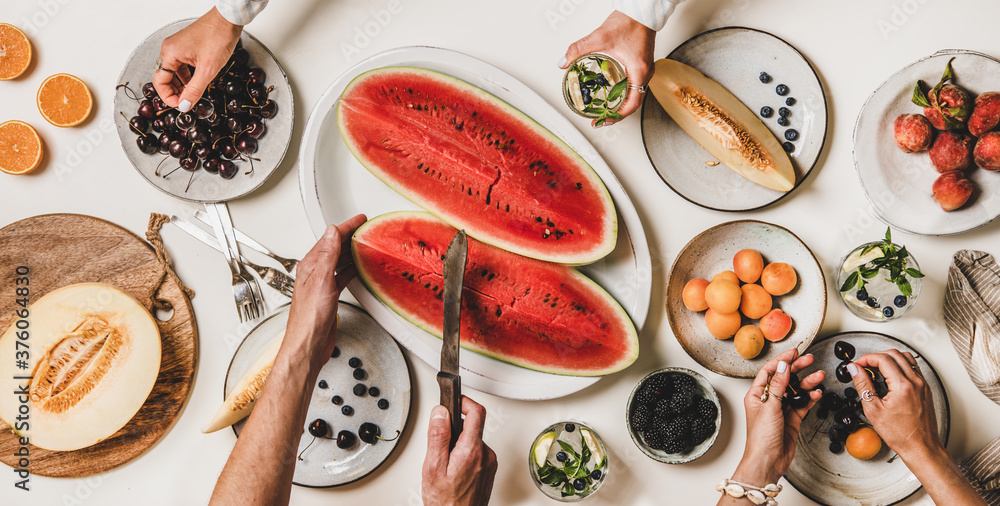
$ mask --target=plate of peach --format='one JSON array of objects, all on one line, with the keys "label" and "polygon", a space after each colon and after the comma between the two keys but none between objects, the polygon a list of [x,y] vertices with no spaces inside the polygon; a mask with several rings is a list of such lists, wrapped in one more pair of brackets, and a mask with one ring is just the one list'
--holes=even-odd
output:
[{"label": "plate of peach", "polygon": [[819,263],[811,251],[795,234],[780,226],[756,220],[740,220],[721,224],[703,232],[691,240],[679,254],[670,271],[666,293],[666,312],[670,327],[685,351],[701,365],[712,371],[725,376],[747,378],[753,377],[764,363],[788,349],[795,348],[801,353],[810,345],[822,326],[826,313],[827,298],[825,276]]},{"label": "plate of peach", "polygon": [[858,177],[875,214],[890,226],[911,233],[931,235],[948,235],[960,233],[982,226],[1000,216],[1000,131],[996,128],[1000,118],[1000,61],[985,54],[964,50],[943,50],[917,61],[894,74],[875,91],[863,106],[854,131],[854,156]]}]

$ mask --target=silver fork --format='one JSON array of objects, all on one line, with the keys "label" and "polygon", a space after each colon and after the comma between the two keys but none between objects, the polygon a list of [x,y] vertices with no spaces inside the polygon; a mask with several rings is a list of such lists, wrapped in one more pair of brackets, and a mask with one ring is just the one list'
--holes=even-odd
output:
[{"label": "silver fork", "polygon": [[[270,257],[278,262],[282,265],[286,272],[291,273],[295,268],[299,261],[295,259],[286,258],[276,255],[258,242],[254,240],[239,230],[234,228],[234,233],[237,241],[265,255]],[[206,212],[196,208],[194,212],[194,217],[206,224],[211,225]]]},{"label": "silver fork", "polygon": [[251,321],[259,315],[259,310],[249,282],[240,274],[240,269],[234,255],[229,246],[219,213],[213,204],[205,204],[215,233],[220,243],[220,248],[227,260],[232,276],[232,288],[235,302],[241,322]]},{"label": "silver fork", "polygon": [[214,204],[222,224],[226,239],[237,265],[241,277],[247,281],[250,286],[251,295],[253,296],[255,318],[261,317],[265,307],[261,289],[257,281],[246,269],[244,265],[241,261],[241,256],[227,204],[224,202],[218,202]]},{"label": "silver fork", "polygon": [[[294,278],[272,267],[262,266],[251,262],[241,255],[240,260],[243,264],[257,272],[263,281],[277,291],[288,297],[292,297]],[[218,251],[222,252],[219,242],[216,238],[184,218],[175,215],[170,217],[170,222],[196,239]],[[205,219],[209,220],[206,214]]]}]

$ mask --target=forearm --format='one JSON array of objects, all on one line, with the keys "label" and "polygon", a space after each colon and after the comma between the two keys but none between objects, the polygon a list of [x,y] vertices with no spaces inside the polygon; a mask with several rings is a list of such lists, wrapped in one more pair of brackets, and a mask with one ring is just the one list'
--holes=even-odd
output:
[{"label": "forearm", "polygon": [[[730,479],[756,487],[763,487],[768,484],[777,483],[781,476],[771,465],[753,465],[752,462],[761,462],[763,459],[753,459],[745,456]],[[734,498],[723,493],[718,503],[719,506],[745,506],[749,504],[747,498]]]},{"label": "forearm", "polygon": [[917,452],[902,457],[907,466],[913,473],[936,504],[969,505],[982,505],[986,504],[963,475],[955,462],[942,446],[926,447]]},{"label": "forearm", "polygon": [[297,451],[311,394],[319,369],[302,355],[303,351],[289,346],[280,351],[270,372],[261,395],[230,456],[214,490],[211,504],[232,504],[236,505],[257,504],[288,504]]}]

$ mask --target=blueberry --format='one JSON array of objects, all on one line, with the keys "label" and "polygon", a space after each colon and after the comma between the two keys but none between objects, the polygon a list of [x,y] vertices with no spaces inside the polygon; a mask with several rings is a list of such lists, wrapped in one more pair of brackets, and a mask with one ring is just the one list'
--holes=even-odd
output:
[{"label": "blueberry", "polygon": [[369,387],[368,392],[371,397],[379,397],[380,393],[380,391],[378,387],[372,386],[373,387]]},{"label": "blueberry", "polygon": [[589,105],[592,101],[592,97],[589,88],[582,88],[581,91],[582,99],[585,105]]},{"label": "blueberry", "polygon": [[331,355],[331,358],[337,358],[339,357],[341,352],[340,351],[339,347],[336,347],[336,345]]},{"label": "blueberry", "polygon": [[867,305],[872,308],[876,308],[876,310],[879,306],[879,303],[875,297],[869,297],[866,301]]},{"label": "blueberry", "polygon": [[363,384],[359,383],[354,386],[353,391],[354,395],[361,397],[365,395],[367,391],[367,387]]},{"label": "blueberry", "polygon": [[792,97],[788,97],[785,102],[786,105],[790,107],[790,106],[794,106],[796,102],[796,99]]},{"label": "blueberry", "polygon": [[600,480],[603,475],[602,471],[598,469],[596,469],[591,473],[590,477],[594,480]]},{"label": "blueberry", "polygon": [[794,141],[798,139],[799,133],[794,129],[789,129],[785,131],[784,136],[786,140],[790,141]]},{"label": "blueberry", "polygon": [[894,316],[894,312],[893,308],[889,306],[885,306],[882,310],[883,315],[887,318],[890,318]]},{"label": "blueberry", "polygon": [[348,405],[346,405],[342,407],[341,411],[343,415],[348,416],[352,416],[354,412],[353,408]]},{"label": "blueberry", "polygon": [[606,78],[603,74],[600,74],[595,80],[596,85],[601,86],[607,86],[609,83]]},{"label": "blueberry", "polygon": [[772,107],[768,106],[763,106],[760,111],[760,115],[764,118],[768,118],[772,117],[774,112]]},{"label": "blueberry", "polygon": [[793,152],[795,149],[795,145],[792,143],[787,141],[783,143],[782,142],[782,146],[785,151],[789,153]]},{"label": "blueberry", "polygon": [[586,487],[586,483],[582,478],[578,478],[573,481],[573,488],[579,491],[582,490]]},{"label": "blueberry", "polygon": [[325,380],[321,380],[318,382],[318,386],[320,389],[324,389],[328,388],[328,385],[326,381]]},{"label": "blueberry", "polygon": [[778,113],[780,117],[788,117],[790,114],[790,110],[786,107],[781,107],[778,109]]},{"label": "blueberry", "polygon": [[779,117],[776,122],[780,126],[785,127],[789,126],[790,123],[787,117]]},{"label": "blueberry", "polygon": [[358,368],[353,371],[353,375],[354,379],[358,380],[362,380],[366,378],[366,374],[365,370],[361,368]]},{"label": "blueberry", "polygon": [[359,358],[355,357],[351,357],[353,358],[349,359],[348,365],[353,368],[358,368],[362,366],[362,362]]},{"label": "blueberry", "polygon": [[333,404],[337,405],[341,405],[343,401],[342,397],[338,396],[340,395],[334,395],[331,400]]},{"label": "blueberry", "polygon": [[561,451],[556,454],[556,458],[558,462],[563,462],[567,460],[567,455],[565,452]]},{"label": "blueberry", "polygon": [[763,83],[766,84],[771,82],[772,78],[769,74],[765,72],[761,72],[759,76],[759,80]]},{"label": "blueberry", "polygon": [[907,303],[907,297],[903,295],[899,295],[894,298],[894,305],[901,308],[904,307]]},{"label": "blueberry", "polygon": [[575,424],[571,423],[566,423],[565,426],[565,431],[568,432],[573,432],[575,429]]},{"label": "blueberry", "polygon": [[389,405],[389,401],[386,399],[380,399],[377,404],[380,409],[384,410],[388,409]]},{"label": "blueberry", "polygon": [[787,86],[783,84],[779,84],[776,88],[776,93],[780,96],[784,96],[788,94],[789,90],[788,86]]},{"label": "blueberry", "polygon": [[837,442],[831,442],[829,446],[829,449],[832,453],[837,454],[841,453],[843,450],[843,446],[841,443]]},{"label": "blueberry", "polygon": [[860,301],[864,301],[868,299],[868,294],[866,290],[867,289],[861,288],[863,289],[858,290],[856,294],[856,298]]}]

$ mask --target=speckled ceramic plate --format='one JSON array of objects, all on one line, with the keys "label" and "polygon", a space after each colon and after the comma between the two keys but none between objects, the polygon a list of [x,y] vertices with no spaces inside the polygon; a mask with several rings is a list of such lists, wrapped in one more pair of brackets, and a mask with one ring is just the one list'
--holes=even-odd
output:
[{"label": "speckled ceramic plate", "polygon": [[984,92],[997,90],[1000,76],[1000,61],[984,54],[965,50],[944,50],[909,65],[892,76],[873,93],[860,112],[854,132],[854,159],[859,179],[874,212],[881,220],[895,228],[912,233],[932,235],[949,235],[968,231],[990,222],[1000,215],[1000,175],[975,167],[965,172],[977,189],[968,203],[958,210],[945,213],[933,199],[931,188],[939,174],[931,164],[928,153],[904,153],[894,142],[893,122],[899,114],[922,114],[922,109],[911,102],[914,85],[920,79],[932,87],[938,82],[949,60],[954,57],[952,65],[956,78],[954,82],[969,92],[971,97]]},{"label": "speckled ceramic plate", "polygon": [[[832,505],[885,505],[898,503],[918,490],[922,486],[902,461],[885,445],[875,457],[864,461],[853,458],[845,451],[836,455],[829,451],[829,438],[823,433],[832,423],[831,418],[821,420],[815,416],[818,406],[803,421],[794,459],[785,477],[799,491],[818,503]],[[841,361],[834,356],[833,349],[836,341],[846,341],[855,346],[857,358],[866,353],[878,352],[893,348],[913,353],[923,376],[931,390],[941,440],[947,444],[950,430],[950,409],[944,387],[934,368],[915,350],[905,343],[888,335],[871,332],[847,332],[826,337],[807,350],[815,356],[815,363],[798,374],[802,378],[820,368],[828,374],[824,384],[829,390],[843,395],[843,390],[854,384],[839,383],[833,371]]]},{"label": "speckled ceramic plate", "polygon": [[[780,141],[785,142],[784,133],[787,128],[795,128],[800,135],[790,156],[796,175],[796,188],[808,176],[820,156],[825,142],[827,129],[827,103],[821,82],[807,59],[791,45],[770,33],[743,27],[727,27],[701,33],[680,45],[666,57],[694,67],[729,90],[753,111],[757,112],[764,106],[771,106],[775,115],[763,121]],[[705,163],[717,160],[687,134],[671,119],[652,95],[647,93],[642,109],[642,137],[651,163],[664,182],[679,195],[691,202],[707,208],[724,211],[747,211],[762,208],[779,200],[796,190],[784,193],[754,184],[723,165],[710,166]],[[784,127],[777,125],[779,107],[789,107],[790,126]],[[790,90],[788,96],[778,96],[775,91],[778,84],[786,84]],[[772,81],[766,85],[758,79],[762,70],[772,76]],[[785,101],[790,97],[797,99],[794,105],[786,106]]]},{"label": "speckled ceramic plate", "polygon": [[[232,179],[226,180],[215,174],[210,174],[200,168],[193,174],[184,170],[179,170],[166,178],[154,174],[165,155],[157,154],[147,155],[138,150],[136,143],[137,134],[129,128],[128,119],[136,114],[138,103],[128,97],[122,89],[116,90],[114,104],[114,120],[123,150],[139,174],[156,188],[177,198],[197,202],[217,202],[235,199],[248,194],[262,185],[281,163],[291,140],[294,112],[292,91],[284,71],[271,52],[257,39],[244,30],[240,40],[250,55],[250,65],[262,68],[267,75],[266,84],[275,86],[268,96],[277,103],[278,112],[273,118],[265,120],[266,132],[259,140],[259,150],[254,155],[253,173],[245,174],[250,168],[249,162],[238,161],[239,173]],[[194,18],[171,23],[152,34],[137,47],[130,56],[118,79],[119,84],[127,83],[138,94],[142,84],[151,81],[163,40],[191,23]],[[161,166],[161,175],[178,166],[176,159],[170,158]]]},{"label": "speckled ceramic plate", "polygon": [[[679,254],[670,271],[666,296],[666,311],[670,327],[685,351],[700,364],[713,372],[732,377],[749,378],[755,376],[764,363],[788,349],[795,348],[801,352],[810,345],[821,328],[826,314],[827,298],[825,277],[820,265],[810,250],[797,236],[780,226],[753,220],[743,220],[725,223],[709,229],[692,239]],[[684,306],[682,298],[683,288],[688,281],[695,278],[711,279],[715,274],[733,269],[732,258],[741,249],[753,249],[762,254],[765,263],[783,262],[792,266],[798,275],[798,284],[790,293],[774,298],[773,307],[783,309],[793,320],[792,331],[782,341],[766,343],[760,355],[752,360],[743,359],[736,351],[732,339],[718,340],[709,333],[704,323],[704,312],[692,312]],[[752,322],[744,317],[744,324]]]},{"label": "speckled ceramic plate", "polygon": [[[306,127],[300,152],[300,190],[310,226],[318,239],[328,225],[339,223],[361,212],[373,217],[387,212],[421,209],[391,189],[362,166],[344,144],[337,123],[336,107],[341,94],[350,81],[362,72],[387,66],[404,65],[442,72],[477,86],[520,110],[564,141],[587,161],[606,185],[618,211],[618,235],[616,249],[599,261],[580,267],[581,271],[607,291],[620,303],[640,332],[649,312],[652,277],[651,257],[642,222],[626,191],[599,153],[562,113],[523,83],[491,64],[459,52],[433,47],[414,46],[398,48],[376,54],[347,70],[331,84],[315,106]],[[601,378],[554,375],[528,369],[473,352],[462,354],[461,367],[463,386],[506,398],[539,400],[561,397],[590,386]],[[405,347],[433,368],[438,369],[441,340],[410,323],[378,299],[356,279],[349,286],[350,291],[367,311]]]},{"label": "speckled ceramic plate", "polygon": [[[359,426],[366,421],[380,426],[383,437],[389,439],[405,430],[411,403],[411,381],[409,367],[399,347],[389,334],[361,309],[341,301],[338,312],[340,319],[337,344],[340,353],[337,358],[331,358],[317,377],[328,384],[327,388],[314,387],[298,448],[302,459],[296,462],[293,483],[309,487],[331,487],[353,482],[365,477],[386,461],[397,446],[398,438],[369,445],[359,439],[351,449],[338,449],[335,440],[318,439],[307,448],[313,438],[306,429],[310,421],[321,418],[330,425],[332,438],[341,430],[348,430],[357,435]],[[227,395],[257,358],[261,350],[284,329],[287,323],[289,306],[285,306],[252,330],[235,353],[227,374],[225,391]],[[379,397],[353,395],[352,388],[358,383],[379,388]],[[360,380],[353,378],[354,369],[347,364],[351,357],[360,358],[366,376]],[[382,410],[376,405],[379,398],[389,401],[388,409]],[[354,411],[349,417],[341,412],[344,405],[350,405]],[[340,406],[333,404],[331,400],[336,394],[344,400]],[[246,420],[232,426],[238,436]]]}]

